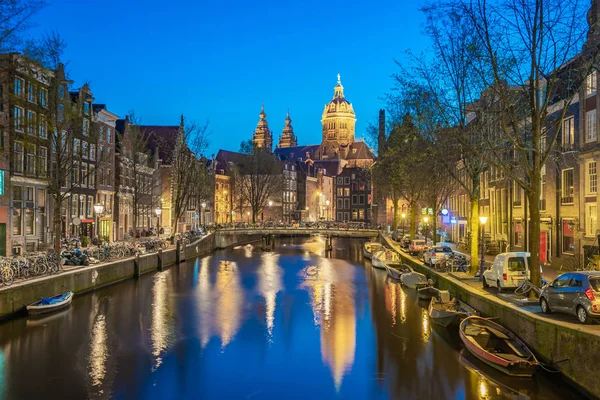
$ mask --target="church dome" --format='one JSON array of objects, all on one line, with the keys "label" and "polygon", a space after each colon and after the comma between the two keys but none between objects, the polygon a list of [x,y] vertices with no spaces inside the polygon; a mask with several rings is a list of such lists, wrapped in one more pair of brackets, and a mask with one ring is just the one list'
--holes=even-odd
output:
[{"label": "church dome", "polygon": [[350,114],[354,115],[354,111],[351,103],[346,100],[344,96],[344,89],[341,83],[341,79],[338,73],[338,80],[337,84],[334,88],[334,97],[329,103],[325,105],[323,118],[328,114],[336,114],[340,113],[345,114]]},{"label": "church dome", "polygon": [[354,139],[354,130],[356,118],[352,105],[344,96],[344,89],[341,83],[340,75],[338,74],[338,79],[337,84],[334,88],[334,94],[333,98],[329,103],[325,105],[321,120],[323,129],[323,142],[328,141],[335,141],[342,145],[347,145],[353,143]]}]

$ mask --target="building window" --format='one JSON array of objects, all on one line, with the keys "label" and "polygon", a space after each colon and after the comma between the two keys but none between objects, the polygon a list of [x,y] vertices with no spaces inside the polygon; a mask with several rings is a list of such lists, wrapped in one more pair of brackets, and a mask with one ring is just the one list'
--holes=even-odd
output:
[{"label": "building window", "polygon": [[27,122],[26,120],[27,125],[26,127],[28,135],[29,134],[34,134],[35,120],[35,116],[33,112],[28,110],[26,114],[27,116]]},{"label": "building window", "polygon": [[350,188],[344,188],[344,196],[348,197],[349,195],[350,197]]},{"label": "building window", "polygon": [[35,103],[34,88],[34,87],[31,82],[27,82],[27,98],[29,102]]},{"label": "building window", "polygon": [[586,112],[586,142],[592,142],[597,140],[597,115],[596,110]]},{"label": "building window", "polygon": [[337,177],[337,184],[339,185],[343,185],[343,177]]},{"label": "building window", "polygon": [[597,226],[597,203],[586,203],[585,210],[586,208],[586,236],[593,236],[596,234]]},{"label": "building window", "polygon": [[107,130],[107,139],[108,143],[112,143],[112,130],[113,129],[109,128]]},{"label": "building window", "polygon": [[22,96],[23,94],[24,80],[20,78],[15,78],[14,81],[14,94],[18,96]]},{"label": "building window", "polygon": [[352,220],[357,220],[358,218],[358,211],[357,209],[353,209],[352,212]]},{"label": "building window", "polygon": [[350,183],[350,177],[344,177],[344,183],[345,185],[349,185]]},{"label": "building window", "polygon": [[[38,192],[37,197],[37,204],[39,208],[45,209],[46,203],[46,190],[44,189],[38,189],[37,192]],[[45,210],[40,211],[43,213],[44,211]]]},{"label": "building window", "polygon": [[34,213],[34,209],[32,208],[27,208],[23,211],[25,211],[25,234],[28,235],[34,235],[35,233],[35,227],[34,220],[35,222]]},{"label": "building window", "polygon": [[72,217],[76,217],[79,215],[78,210],[78,209],[79,199],[78,194],[73,194],[71,201],[71,215]]},{"label": "building window", "polygon": [[359,194],[359,203],[360,205],[364,205],[365,203],[365,197],[362,193],[360,196]]},{"label": "building window", "polygon": [[595,94],[597,89],[597,71],[593,71],[587,76],[586,81],[586,89],[585,91],[586,97]]},{"label": "building window", "polygon": [[59,98],[59,99],[63,100],[65,96],[65,90],[64,86],[59,86],[58,90]]},{"label": "building window", "polygon": [[89,187],[94,188],[95,188],[95,166],[92,164],[90,164],[89,167]]},{"label": "building window", "polygon": [[104,128],[105,127],[101,126],[99,128],[99,139],[102,141],[106,140],[104,138]]},{"label": "building window", "polygon": [[82,186],[87,186],[88,178],[88,164],[84,162],[83,162],[81,166],[81,176]]},{"label": "building window", "polygon": [[18,131],[23,131],[23,120],[24,112],[23,108],[15,106],[13,110],[14,129]]},{"label": "building window", "polygon": [[567,149],[571,149],[574,144],[574,117],[570,117],[563,120],[562,129],[562,146]]},{"label": "building window", "polygon": [[90,160],[94,161],[96,158],[96,146],[95,144],[91,144],[90,147]]},{"label": "building window", "polygon": [[16,173],[23,173],[24,155],[24,150],[23,143],[15,140],[14,145],[14,153],[13,157],[14,161],[13,170]]},{"label": "building window", "polygon": [[47,89],[43,88],[41,88],[40,91],[39,101],[41,106],[46,107],[47,105],[47,100],[48,94]]},{"label": "building window", "polygon": [[343,188],[339,187],[337,189],[337,196],[343,196]]},{"label": "building window", "polygon": [[88,143],[86,141],[82,141],[81,143],[82,147],[82,157],[84,158],[88,158]]},{"label": "building window", "polygon": [[80,139],[75,138],[74,141],[73,148],[73,152],[75,155],[79,155],[80,153]]},{"label": "building window", "polygon": [[89,102],[84,102],[83,109],[84,115],[89,115],[89,111],[90,107]]},{"label": "building window", "polygon": [[574,235],[574,222],[570,220],[563,220],[562,239],[562,252],[564,253],[573,254],[575,246]]},{"label": "building window", "polygon": [[590,194],[596,194],[597,192],[597,166],[596,161],[591,161],[587,163],[587,193]]},{"label": "building window", "polygon": [[344,207],[342,208],[346,209],[350,209],[350,200],[349,198],[345,198],[344,201]]},{"label": "building window", "polygon": [[86,119],[84,119],[83,122],[82,128],[82,132],[84,136],[87,136],[88,134],[89,121]]},{"label": "building window", "polygon": [[59,104],[58,107],[58,116],[57,118],[59,122],[62,122],[64,118],[64,108],[63,104]]},{"label": "building window", "polygon": [[513,201],[514,205],[519,206],[521,205],[522,193],[522,188],[515,182],[513,182]]},{"label": "building window", "polygon": [[358,212],[359,212],[358,217],[359,220],[364,220],[365,218],[365,214],[364,209],[359,209]]},{"label": "building window", "polygon": [[39,176],[45,177],[47,172],[47,148],[45,147],[40,146],[38,152]]},{"label": "building window", "polygon": [[27,175],[35,175],[36,159],[36,146],[34,145],[28,145],[27,144],[26,149],[25,170]]},{"label": "building window", "polygon": [[38,132],[40,137],[45,139],[46,137],[47,139],[47,131],[46,120],[45,116],[41,115],[39,116],[38,125]]},{"label": "building window", "polygon": [[568,204],[573,203],[574,188],[573,184],[574,182],[573,169],[567,169],[562,171],[562,198],[561,200],[562,204]]},{"label": "building window", "polygon": [[342,198],[338,198],[337,201],[337,208],[339,209],[343,209],[343,200]]},{"label": "building window", "polygon": [[358,196],[356,195],[352,195],[352,205],[357,205],[358,203]]},{"label": "building window", "polygon": [[88,196],[87,199],[87,216],[90,217],[92,216],[93,204],[93,198],[92,196]]},{"label": "building window", "polygon": [[84,195],[80,195],[79,204],[79,215],[82,216],[86,215],[85,209],[86,203],[86,196]]}]

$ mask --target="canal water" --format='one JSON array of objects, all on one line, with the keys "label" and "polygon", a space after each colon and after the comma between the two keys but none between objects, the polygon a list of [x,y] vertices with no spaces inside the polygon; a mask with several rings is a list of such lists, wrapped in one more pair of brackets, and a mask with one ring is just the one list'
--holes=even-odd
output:
[{"label": "canal water", "polygon": [[359,399],[489,399],[503,398],[563,399],[576,397],[572,389],[555,377],[541,373],[534,379],[510,379],[480,363],[462,350],[456,334],[432,329],[425,304],[419,304],[414,292],[387,280],[385,271],[373,269],[368,260],[363,259],[361,241],[346,239],[334,240],[332,253],[326,254],[323,238],[279,239],[273,252],[262,252],[258,247],[242,246],[191,261],[163,272],[150,274],[75,298],[70,309],[42,318],[19,318],[0,324],[0,399],[74,399],[97,398],[132,399],[321,399],[336,398]]}]

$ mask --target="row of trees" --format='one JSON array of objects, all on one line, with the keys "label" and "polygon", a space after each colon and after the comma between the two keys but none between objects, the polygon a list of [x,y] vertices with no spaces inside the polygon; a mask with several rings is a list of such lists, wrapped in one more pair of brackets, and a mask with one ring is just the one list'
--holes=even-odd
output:
[{"label": "row of trees", "polygon": [[[426,17],[424,31],[432,43],[431,51],[425,55],[408,54],[407,61],[399,63],[400,71],[395,76],[395,91],[388,97],[392,120],[386,150],[380,155],[383,160],[390,159],[390,167],[380,166],[396,185],[387,185],[391,199],[402,197],[411,204],[421,202],[432,208],[444,201],[449,193],[433,183],[438,176],[446,183],[450,177],[454,187],[460,186],[470,198],[471,207],[470,218],[473,270],[477,269],[480,185],[482,173],[493,166],[523,189],[527,198],[530,227],[528,240],[532,258],[532,281],[539,285],[540,204],[542,168],[550,158],[560,157],[555,146],[560,137],[562,118],[577,96],[586,77],[597,68],[598,46],[597,10],[592,9],[587,19],[590,2],[577,0],[443,0],[430,3],[422,9]],[[412,151],[413,141],[396,143],[394,132],[405,130],[411,125],[412,135],[425,144],[416,156]],[[427,189],[436,186],[440,193],[427,195]]]}]

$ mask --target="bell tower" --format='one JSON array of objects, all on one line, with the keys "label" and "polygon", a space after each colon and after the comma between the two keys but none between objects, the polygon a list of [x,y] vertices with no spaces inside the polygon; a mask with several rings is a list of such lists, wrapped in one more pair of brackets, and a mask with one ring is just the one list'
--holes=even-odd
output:
[{"label": "bell tower", "polygon": [[285,118],[285,123],[278,147],[282,148],[293,147],[297,146],[297,140],[293,131],[293,128],[291,124],[292,120],[291,120],[289,111],[288,109],[286,120]]},{"label": "bell tower", "polygon": [[264,148],[267,152],[272,152],[272,135],[267,122],[266,118],[266,114],[264,108],[264,104],[263,102],[261,111],[259,115],[260,118],[256,128],[253,134],[253,144],[255,148]]}]

